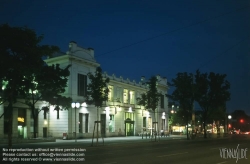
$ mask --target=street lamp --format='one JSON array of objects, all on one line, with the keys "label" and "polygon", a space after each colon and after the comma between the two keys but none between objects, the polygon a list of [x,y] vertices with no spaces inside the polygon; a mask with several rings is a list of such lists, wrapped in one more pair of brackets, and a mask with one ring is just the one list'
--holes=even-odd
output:
[{"label": "street lamp", "polygon": [[172,108],[171,113],[174,113],[174,109],[173,111],[174,105],[172,105]]},{"label": "street lamp", "polygon": [[[176,113],[176,111],[174,109],[174,105],[172,105],[172,108],[171,113]],[[180,106],[177,106],[177,111],[179,107]]]},{"label": "street lamp", "polygon": [[75,142],[77,142],[76,135],[76,109],[80,107],[80,103],[78,102],[72,102],[71,105],[72,108],[75,108]]}]

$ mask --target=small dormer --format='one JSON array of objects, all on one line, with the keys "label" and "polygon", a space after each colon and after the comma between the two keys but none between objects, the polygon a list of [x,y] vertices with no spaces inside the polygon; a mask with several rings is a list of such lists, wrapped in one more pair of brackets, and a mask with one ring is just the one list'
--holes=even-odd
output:
[{"label": "small dormer", "polygon": [[69,44],[69,50],[67,54],[71,55],[87,60],[92,62],[96,62],[95,58],[94,57],[94,50],[93,48],[89,48],[85,49],[86,48],[79,47],[75,41],[71,41]]}]

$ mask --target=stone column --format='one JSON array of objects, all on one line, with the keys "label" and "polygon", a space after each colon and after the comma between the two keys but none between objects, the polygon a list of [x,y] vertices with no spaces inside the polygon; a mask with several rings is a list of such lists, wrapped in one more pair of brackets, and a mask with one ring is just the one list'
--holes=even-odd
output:
[{"label": "stone column", "polygon": [[26,125],[25,124],[26,128],[27,132],[26,131],[27,135],[27,138],[31,138],[30,128],[31,120],[31,113],[30,109],[26,109],[26,121],[25,119]]}]

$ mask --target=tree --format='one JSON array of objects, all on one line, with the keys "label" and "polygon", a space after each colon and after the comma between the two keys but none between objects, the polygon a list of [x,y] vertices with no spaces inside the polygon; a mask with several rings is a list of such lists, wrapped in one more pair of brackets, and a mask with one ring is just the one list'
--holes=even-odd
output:
[{"label": "tree", "polygon": [[[109,78],[104,78],[102,75],[102,71],[101,67],[97,67],[94,76],[92,73],[88,73],[88,77],[90,80],[90,82],[87,87],[86,102],[88,104],[93,104],[97,109],[97,122],[99,121],[99,107],[100,109],[103,105],[103,101],[104,102],[108,101],[108,95],[109,91],[108,86],[107,86],[109,82]],[[98,142],[98,122],[97,125],[97,144]],[[94,131],[93,134],[94,136]],[[92,143],[93,145],[93,142]]]},{"label": "tree", "polygon": [[228,91],[230,88],[230,84],[226,79],[225,81],[226,75],[224,74],[216,74],[212,72],[208,73],[210,74],[204,73],[200,73],[198,69],[196,72],[195,79],[196,85],[195,83],[196,90],[195,95],[195,99],[198,103],[201,108],[202,112],[202,116],[204,132],[204,138],[206,138],[206,128],[207,121],[211,114],[212,113],[218,112],[218,108],[225,106],[226,100],[227,102],[230,98],[230,92]]},{"label": "tree", "polygon": [[[152,76],[145,84],[146,84],[148,88],[147,92],[140,95],[142,96],[137,98],[138,105],[141,105],[145,107],[145,109],[151,109],[153,111],[155,124],[155,132],[156,130],[156,124],[158,124],[157,120],[156,119],[155,112],[158,107],[158,105],[161,95],[158,91],[157,88],[157,84],[158,80],[156,76]],[[156,140],[156,131],[155,134],[155,142]]]},{"label": "tree", "polygon": [[166,96],[179,104],[180,104],[180,108],[183,115],[184,116],[187,128],[187,139],[189,139],[188,132],[188,126],[190,119],[191,121],[191,117],[193,110],[194,98],[194,94],[195,90],[193,80],[193,74],[189,74],[186,72],[182,73],[178,73],[176,78],[172,79],[172,82],[169,82],[168,85],[173,87],[175,88],[172,94],[167,94]]},{"label": "tree", "polygon": [[[57,119],[59,119],[59,110],[62,109],[69,109],[72,101],[71,98],[68,98],[60,95],[65,92],[65,88],[67,87],[67,83],[69,74],[69,70],[70,65],[63,69],[61,69],[59,64],[55,64],[57,65],[50,65],[52,66],[44,65],[42,66],[40,71],[38,72],[34,72],[33,76],[27,77],[26,78],[26,86],[24,90],[24,94],[22,95],[25,99],[24,105],[25,104],[30,107],[31,111],[34,121],[34,127],[33,125],[34,131],[33,136],[34,138],[38,137],[36,136],[38,125],[38,115],[41,110],[47,109],[48,108],[37,109],[35,106],[38,101],[46,101],[50,103],[48,104],[55,105],[55,110],[57,110]],[[49,110],[45,110],[45,114]]]},{"label": "tree", "polygon": [[43,38],[43,36],[37,36],[34,31],[26,27],[11,27],[6,24],[0,25],[0,52],[1,56],[0,65],[0,81],[6,83],[3,92],[2,90],[3,96],[1,97],[2,101],[8,103],[7,107],[5,111],[1,116],[5,115],[6,118],[8,118],[9,130],[8,134],[9,146],[10,148],[12,145],[12,125],[13,115],[12,117],[13,109],[13,104],[16,102],[20,95],[24,95],[24,89],[27,88],[27,84],[29,84],[28,79],[41,70],[41,67],[45,64],[41,57],[50,56],[55,52],[59,50],[59,48],[55,46],[43,45],[39,45]]}]

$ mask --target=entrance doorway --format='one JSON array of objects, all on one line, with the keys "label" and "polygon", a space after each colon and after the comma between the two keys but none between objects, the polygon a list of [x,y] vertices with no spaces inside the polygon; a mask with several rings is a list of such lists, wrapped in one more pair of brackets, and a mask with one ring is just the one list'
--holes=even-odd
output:
[{"label": "entrance doorway", "polygon": [[22,125],[18,125],[18,138],[23,138],[23,136],[24,130]]},{"label": "entrance doorway", "polygon": [[106,114],[101,114],[101,135],[102,137],[106,137]]},{"label": "entrance doorway", "polygon": [[134,136],[134,121],[129,120],[131,119],[126,119],[125,122],[125,135],[128,136]]}]

